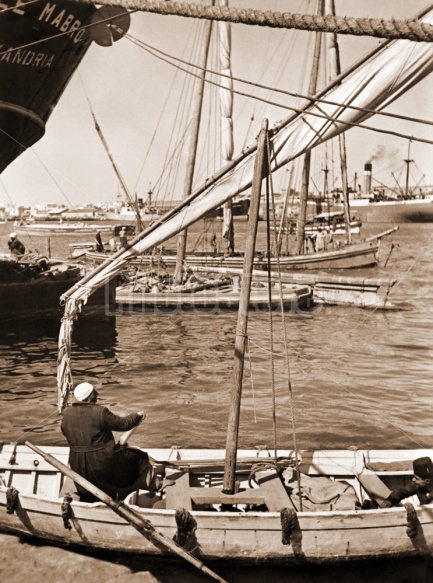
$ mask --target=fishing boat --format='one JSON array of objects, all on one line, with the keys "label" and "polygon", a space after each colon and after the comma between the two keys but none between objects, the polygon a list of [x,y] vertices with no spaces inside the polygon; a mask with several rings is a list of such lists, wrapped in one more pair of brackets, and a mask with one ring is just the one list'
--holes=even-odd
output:
[{"label": "fishing boat", "polygon": [[[82,266],[48,258],[34,254],[28,254],[18,258],[10,255],[0,255],[0,318],[4,321],[34,315],[44,317],[55,316],[60,317],[62,310],[60,303],[60,296],[81,279],[83,275]],[[85,314],[105,314],[106,308],[114,310],[115,292],[115,282],[104,289],[100,290],[96,296],[89,302],[89,307],[84,310]]]},{"label": "fishing boat", "polygon": [[[432,555],[433,547],[433,525],[432,500],[433,450],[425,448],[414,450],[364,450],[356,448],[308,452],[286,447],[263,452],[238,450],[240,404],[247,331],[250,284],[244,285],[235,336],[233,382],[230,399],[226,449],[159,449],[149,451],[156,471],[167,480],[163,492],[156,495],[138,489],[121,502],[110,497],[67,467],[68,447],[38,447],[31,443],[3,445],[0,454],[0,527],[7,531],[94,550],[106,549],[142,555],[166,556],[170,554],[187,561],[216,581],[225,581],[204,564],[207,560],[257,563],[318,563]],[[235,169],[236,164],[215,176],[164,217],[163,221],[144,230],[129,245],[83,278],[62,296],[66,308],[59,336],[58,387],[59,412],[67,405],[73,380],[70,361],[73,325],[82,307],[94,291],[113,279],[131,260],[167,240],[236,194],[242,182],[253,188],[242,280],[251,282],[262,180],[279,164],[271,152],[290,159],[318,141],[332,137],[336,131],[342,131],[341,116],[361,119],[390,101],[433,69],[432,49],[430,45],[398,40],[375,49],[366,66],[360,64],[328,91],[329,100],[338,104],[319,122],[311,113],[317,105],[309,104],[291,120],[269,135],[265,122],[256,144],[242,153],[241,177]],[[102,502],[88,503],[73,499],[77,482]],[[343,106],[345,92],[364,109],[353,111]],[[433,22],[433,10],[424,14],[424,22]],[[358,90],[353,98],[353,83]]]},{"label": "fishing boat", "polygon": [[[316,215],[311,219],[306,221],[304,231],[307,236],[317,232],[319,229],[330,233],[334,236],[344,236],[347,234],[345,217],[343,211],[326,211]],[[362,225],[362,221],[354,213],[349,223],[349,227],[352,235],[360,233],[360,228]]]},{"label": "fishing boat", "polygon": [[[167,311],[179,313],[183,311],[195,311],[215,314],[231,310],[238,310],[241,296],[241,287],[239,282],[240,276],[224,277],[219,279],[199,278],[193,277],[194,282],[180,285],[161,283],[159,278],[155,274],[147,275],[140,279],[118,286],[116,290],[116,314],[128,312],[131,308],[136,311],[149,312]],[[269,286],[262,282],[256,282],[252,287],[249,300],[249,309],[256,311],[263,311],[269,309],[278,309],[282,307],[287,311],[298,311],[312,306],[312,294],[310,286],[293,283],[284,283],[280,286],[273,281],[269,294]]]}]

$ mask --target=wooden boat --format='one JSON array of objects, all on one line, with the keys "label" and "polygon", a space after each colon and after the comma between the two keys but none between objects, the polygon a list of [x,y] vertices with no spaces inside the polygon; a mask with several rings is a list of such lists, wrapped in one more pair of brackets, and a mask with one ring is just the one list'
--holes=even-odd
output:
[{"label": "wooden boat", "polygon": [[[335,275],[327,273],[320,273],[316,274],[310,273],[286,272],[280,274],[266,271],[253,270],[252,275],[253,281],[260,282],[267,282],[271,277],[271,282],[277,283],[302,285],[311,287],[313,304],[349,306],[377,309],[397,309],[389,297],[391,290],[398,280],[392,279],[355,277]],[[190,266],[191,271],[211,275],[217,273],[228,275],[241,275],[241,269],[217,268],[210,269],[200,266]]]},{"label": "wooden boat", "polygon": [[[171,287],[161,290],[145,290],[133,284],[119,286],[116,290],[116,297],[117,313],[127,311],[131,307],[145,312],[159,310],[170,311],[195,310],[216,313],[229,310],[238,310],[240,301],[240,289],[239,284],[217,280],[214,284],[193,286],[177,286],[184,288],[179,290]],[[312,306],[312,293],[310,287],[290,283],[283,285],[281,291],[274,286],[269,297],[268,288],[263,284],[257,284],[252,289],[249,301],[249,308],[258,311],[269,309],[269,299],[272,309],[279,309],[282,304],[286,311],[295,311]]]},{"label": "wooden boat", "polygon": [[[51,261],[47,258],[27,255],[18,259],[8,256],[0,256],[0,318],[4,320],[33,315],[46,317],[51,315],[60,316],[63,310],[60,304],[60,297],[73,285],[82,279],[83,274],[81,266],[60,261]],[[105,289],[101,289],[90,301],[89,306],[84,309],[84,315],[105,314],[106,308],[114,309],[115,291],[115,281]]]},{"label": "wooden boat", "polygon": [[[135,513],[151,522],[158,531],[171,539],[178,531],[175,512],[182,508],[189,512],[193,524],[187,536],[186,549],[193,549],[204,560],[218,560],[255,563],[264,561],[273,563],[366,560],[431,554],[433,545],[433,517],[431,504],[422,505],[415,495],[403,506],[365,510],[360,507],[370,498],[367,491],[352,470],[355,452],[348,450],[301,452],[302,460],[298,469],[312,482],[330,479],[329,488],[337,484],[342,492],[351,492],[355,501],[352,509],[335,509],[338,495],[312,509],[310,504],[300,511],[295,497],[290,497],[276,472],[268,469],[272,456],[271,452],[253,450],[239,451],[236,472],[239,488],[234,495],[222,495],[221,488],[225,451],[221,450],[149,450],[159,475],[169,476],[174,483],[161,495],[153,495],[146,491],[133,492],[123,503]],[[25,446],[2,445],[0,452],[0,524],[3,531],[35,537],[43,540],[92,550],[103,549],[137,555],[160,556],[166,554],[144,538],[125,520],[118,517],[103,502],[87,503],[78,501],[73,483],[40,456]],[[377,482],[390,489],[406,486],[413,474],[413,460],[427,455],[433,459],[433,450],[417,450],[395,451],[356,451],[370,467],[378,468],[363,481]],[[44,446],[43,450],[67,465],[69,451],[67,447]],[[291,530],[282,528],[282,510],[287,508],[296,513],[296,522]],[[279,469],[290,468],[293,458],[293,451],[278,451]],[[14,487],[19,493],[14,512],[8,511],[7,494]],[[65,493],[71,494],[69,519],[65,518]],[[256,476],[251,488],[248,484],[252,468]],[[231,512],[221,511],[221,504],[231,504]]]},{"label": "wooden boat", "polygon": [[[284,270],[351,269],[373,266],[378,263],[379,258],[380,240],[375,241],[365,241],[341,248],[321,252],[299,255],[283,255],[278,258],[271,257],[271,269],[276,269],[278,264]],[[210,268],[214,267],[241,268],[243,263],[243,255],[239,253],[228,256],[221,254],[197,254],[186,255],[185,260],[188,265],[201,265]],[[142,255],[133,260],[132,264],[139,266],[149,266],[161,264],[168,267],[176,265],[176,256],[165,252],[160,255]],[[96,264],[100,264],[107,259],[108,255],[90,251],[86,251],[82,256],[88,261]],[[257,270],[266,268],[267,261],[263,254],[259,255],[254,258],[254,266]]]},{"label": "wooden boat", "polygon": [[[304,229],[304,231],[307,236],[317,232],[320,229],[333,234],[331,235],[339,235],[346,236],[346,231],[344,213],[343,211],[326,211],[314,216],[314,217],[306,222]],[[354,215],[349,223],[351,234],[359,234],[362,221]]]}]

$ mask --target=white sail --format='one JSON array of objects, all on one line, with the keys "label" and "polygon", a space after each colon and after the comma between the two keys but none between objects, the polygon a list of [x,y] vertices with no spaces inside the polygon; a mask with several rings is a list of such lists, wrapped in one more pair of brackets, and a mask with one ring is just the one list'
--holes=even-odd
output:
[{"label": "white sail", "polygon": [[[233,85],[231,65],[231,26],[229,22],[220,21],[218,24],[219,29],[220,47],[220,69],[222,76],[219,81],[221,86],[220,93],[221,127],[222,157],[223,167],[232,160],[234,148],[233,137]],[[229,201],[223,206],[223,226],[222,233],[223,237],[229,241],[229,249],[231,246],[231,239],[233,239],[233,225],[232,208]],[[220,6],[228,6],[228,0],[219,0]]]},{"label": "white sail", "polygon": [[[323,97],[339,105],[319,103],[306,107],[302,114],[281,127],[272,140],[272,172],[319,144],[340,134],[354,123],[358,124],[370,117],[372,113],[351,109],[346,106],[380,111],[433,71],[433,43],[420,43],[404,40],[398,40],[387,43],[371,57],[342,79],[341,84],[332,87]],[[251,184],[254,160],[252,155],[243,160],[231,173],[224,176],[218,183],[204,191],[199,199],[137,242],[132,248],[126,250],[109,265],[101,269],[84,284],[79,286],[68,298],[59,340],[59,365],[58,372],[59,408],[63,407],[67,397],[70,380],[70,371],[64,360],[70,352],[70,328],[64,320],[74,318],[92,293],[106,283],[123,269],[131,258],[149,251],[153,247],[161,244],[198,220],[206,213],[217,208],[237,194],[247,189]],[[433,24],[433,9],[422,18],[424,23]]]}]

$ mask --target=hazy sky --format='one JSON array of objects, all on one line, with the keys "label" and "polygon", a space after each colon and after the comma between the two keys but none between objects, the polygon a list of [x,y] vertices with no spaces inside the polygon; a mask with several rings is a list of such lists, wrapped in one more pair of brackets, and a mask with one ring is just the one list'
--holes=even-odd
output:
[{"label": "hazy sky", "polygon": [[[103,48],[93,44],[69,84],[48,122],[45,136],[31,149],[22,155],[3,172],[0,183],[0,204],[33,204],[39,202],[57,202],[72,205],[116,200],[120,191],[118,181],[92,122],[89,101],[94,110],[115,159],[131,191],[144,198],[151,183],[160,198],[180,199],[183,192],[182,168],[163,181],[159,181],[170,148],[179,139],[180,121],[189,117],[186,105],[191,103],[189,76],[145,51],[126,37],[111,47]],[[301,32],[232,25],[232,70],[234,76],[291,91],[305,93],[308,85],[308,53],[312,34]],[[407,156],[407,140],[359,129],[347,131],[348,170],[351,183],[356,172],[361,183],[364,163],[374,156],[374,177],[388,184],[393,183],[392,173],[404,182],[404,160]],[[202,34],[203,22],[177,17],[134,13],[129,34],[159,50],[197,63],[197,40]],[[268,106],[253,99],[234,95],[235,155],[246,143],[251,144],[265,116],[271,125],[289,115],[287,109]],[[409,18],[428,5],[426,0],[399,1],[395,0],[336,0],[337,14],[349,16],[384,18]],[[210,155],[215,141],[212,125],[218,123],[218,107],[214,97],[209,96],[203,116],[196,184],[217,169],[219,161]],[[390,112],[431,120],[433,79],[431,75],[388,108]],[[420,181],[433,184],[433,146],[413,142],[411,148],[413,183]],[[232,0],[230,5],[291,12],[311,12],[316,3],[290,0]],[[379,43],[379,38],[340,37],[340,48],[343,69]],[[430,126],[373,117],[367,124],[419,137],[431,137]],[[281,103],[297,104],[287,97],[235,83],[235,89]],[[216,68],[216,48],[212,45],[209,68]],[[316,172],[318,182],[323,162],[318,157]],[[333,164],[335,154],[330,146],[327,162]],[[284,187],[285,176],[281,175],[275,186]],[[183,146],[180,166],[184,167],[185,151]]]}]

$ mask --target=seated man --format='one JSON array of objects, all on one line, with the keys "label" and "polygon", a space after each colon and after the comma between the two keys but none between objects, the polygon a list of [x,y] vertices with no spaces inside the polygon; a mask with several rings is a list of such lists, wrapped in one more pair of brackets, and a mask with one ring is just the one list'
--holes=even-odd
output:
[{"label": "seated man", "polygon": [[[115,415],[107,408],[97,404],[98,393],[90,383],[85,382],[75,386],[74,395],[77,402],[64,410],[61,430],[66,437],[70,447],[69,464],[72,469],[110,496],[116,499],[123,499],[131,492],[138,489],[157,490],[157,485],[151,464],[146,453],[138,449],[123,447],[115,443],[112,431],[127,431],[139,425],[145,416],[142,411],[123,417]],[[96,498],[76,483],[77,490],[82,501],[93,502]]]},{"label": "seated man", "polygon": [[9,235],[8,246],[11,254],[19,256],[23,255],[25,252],[25,247],[22,242],[18,240],[17,235],[15,232]]}]

